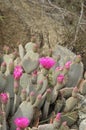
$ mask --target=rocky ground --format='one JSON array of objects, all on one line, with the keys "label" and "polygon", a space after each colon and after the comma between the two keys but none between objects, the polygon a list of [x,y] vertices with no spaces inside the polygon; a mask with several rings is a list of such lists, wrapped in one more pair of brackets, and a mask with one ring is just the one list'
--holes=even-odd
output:
[{"label": "rocky ground", "polygon": [[86,1],[82,2],[81,2],[77,0],[64,0],[60,1],[60,0],[58,2],[55,0],[35,0],[14,0],[16,1],[10,0],[0,0],[0,48],[1,54],[2,52],[2,47],[5,45],[9,45],[12,49],[20,44],[24,45],[31,40],[31,37],[33,37],[34,41],[39,44],[47,46],[43,48],[52,48],[57,44],[59,44],[65,46],[71,50],[76,53],[80,53],[82,55],[84,64],[86,67],[86,25]]}]

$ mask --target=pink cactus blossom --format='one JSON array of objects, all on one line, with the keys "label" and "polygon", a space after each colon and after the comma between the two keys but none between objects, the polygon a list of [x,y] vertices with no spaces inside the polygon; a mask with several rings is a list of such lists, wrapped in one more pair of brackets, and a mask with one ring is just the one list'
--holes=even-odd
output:
[{"label": "pink cactus blossom", "polygon": [[[25,117],[18,117],[20,118],[16,118],[14,121],[15,124],[17,128],[16,130],[24,129],[27,127],[28,127],[28,126],[30,123],[29,119]],[[19,129],[19,128],[20,128],[21,129]]]},{"label": "pink cactus blossom", "polygon": [[39,59],[40,64],[46,69],[48,69],[52,68],[55,64],[55,60],[53,58],[49,57],[43,57]]},{"label": "pink cactus blossom", "polygon": [[72,62],[70,61],[66,62],[66,63],[64,67],[67,69],[69,69]]},{"label": "pink cactus blossom", "polygon": [[6,93],[1,93],[0,95],[0,99],[3,104],[6,104],[8,101],[8,94]]},{"label": "pink cactus blossom", "polygon": [[55,118],[57,121],[61,119],[61,113],[59,113],[55,116],[57,117]]},{"label": "pink cactus blossom", "polygon": [[18,67],[17,65],[14,69],[13,75],[16,80],[20,79],[20,78],[22,75],[23,71],[22,67],[18,65]]},{"label": "pink cactus blossom", "polygon": [[64,75],[63,74],[59,74],[57,78],[58,83],[63,83],[64,77]]},{"label": "pink cactus blossom", "polygon": [[21,130],[18,126],[16,129],[17,130]]}]

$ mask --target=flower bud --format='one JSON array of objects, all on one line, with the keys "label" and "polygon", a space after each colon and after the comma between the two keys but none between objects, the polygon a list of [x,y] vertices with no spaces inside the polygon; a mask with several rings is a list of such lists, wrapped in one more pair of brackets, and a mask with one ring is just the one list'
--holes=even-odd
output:
[{"label": "flower bud", "polygon": [[19,88],[19,84],[15,79],[14,84],[14,93],[16,93],[17,95]]},{"label": "flower bud", "polygon": [[9,98],[7,93],[1,93],[0,95],[0,99],[2,103],[3,104],[7,104]]},{"label": "flower bud", "polygon": [[77,63],[80,63],[81,59],[81,55],[76,55],[75,59],[73,60]]},{"label": "flower bud", "polygon": [[55,116],[57,117],[55,118],[53,123],[54,127],[55,128],[59,128],[61,124],[61,113],[59,113]]},{"label": "flower bud", "polygon": [[72,95],[73,97],[77,97],[77,95],[78,91],[79,91],[77,87],[76,86],[73,88]]},{"label": "flower bud", "polygon": [[35,93],[32,91],[30,94],[30,100],[31,104],[33,104],[35,100]]},{"label": "flower bud", "polygon": [[60,74],[59,74],[57,78],[57,82],[61,84],[62,84],[64,79],[64,75]]}]

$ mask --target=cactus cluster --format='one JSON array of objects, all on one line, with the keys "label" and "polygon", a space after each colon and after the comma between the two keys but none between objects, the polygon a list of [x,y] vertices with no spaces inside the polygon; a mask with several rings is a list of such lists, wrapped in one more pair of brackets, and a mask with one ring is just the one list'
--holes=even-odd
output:
[{"label": "cactus cluster", "polygon": [[18,54],[14,52],[10,54],[8,53],[8,49],[5,49],[5,54],[1,57],[0,78],[0,130],[55,130],[70,130],[72,125],[78,120],[78,114],[77,107],[80,100],[79,95],[86,95],[86,73],[83,79],[83,65],[81,61],[81,57],[78,55],[74,55],[73,53],[66,49],[63,50],[61,46],[58,46],[57,50],[52,51],[52,55],[45,55],[41,53],[41,55],[39,52],[40,48],[34,43],[30,42],[25,45],[25,49],[22,45],[19,45],[19,54]]}]

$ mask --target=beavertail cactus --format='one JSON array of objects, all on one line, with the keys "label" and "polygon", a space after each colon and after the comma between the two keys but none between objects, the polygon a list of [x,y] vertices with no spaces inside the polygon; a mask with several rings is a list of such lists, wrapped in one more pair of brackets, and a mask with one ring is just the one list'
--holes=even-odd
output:
[{"label": "beavertail cactus", "polygon": [[[41,51],[39,47],[36,43],[31,42],[26,44],[25,48],[21,45],[19,45],[19,54],[16,53],[16,51],[10,54],[8,54],[7,50],[5,55],[3,55],[3,59],[0,64],[1,69],[0,74],[0,106],[1,104],[0,111],[0,129],[3,130],[24,130],[28,129],[35,130],[69,130],[69,126],[70,127],[77,121],[78,117],[77,111],[78,101],[79,101],[78,97],[79,93],[82,97],[86,95],[86,79],[82,77],[83,69],[83,65],[81,61],[81,57],[80,56],[76,56],[71,52],[69,50],[58,45],[58,47],[54,50],[52,51],[49,47],[48,49],[49,53],[47,56],[46,54],[40,55]],[[76,86],[78,87],[73,87]],[[42,125],[40,124],[43,123]]]},{"label": "beavertail cactus", "polygon": [[[33,60],[34,59],[31,59],[28,55],[28,57],[23,59],[22,61],[22,65],[26,73],[30,73],[36,69],[37,69],[38,65],[39,65],[38,58]],[[34,58],[36,56],[34,53]]]},{"label": "beavertail cactus", "polygon": [[68,98],[72,96],[73,87],[69,88],[70,87],[66,87],[61,89],[60,90],[61,95],[65,98]]},{"label": "beavertail cactus", "polygon": [[40,125],[38,126],[38,130],[60,130],[61,122],[61,115],[62,114],[58,113],[55,118],[52,124],[48,124]]},{"label": "beavertail cactus", "polygon": [[6,76],[2,73],[0,71],[0,91],[1,93],[4,89],[5,90],[7,82],[7,80]]},{"label": "beavertail cactus", "polygon": [[80,84],[80,86],[79,90],[81,94],[85,95],[86,93],[86,80],[82,80]]},{"label": "beavertail cactus", "polygon": [[4,73],[5,73],[6,69],[6,63],[4,62],[2,62],[1,67],[1,72]]},{"label": "beavertail cactus", "polygon": [[73,87],[72,96],[70,97],[66,100],[66,104],[64,110],[66,112],[70,111],[77,105],[78,101],[77,95],[78,89],[76,86],[74,89]]},{"label": "beavertail cactus", "polygon": [[33,106],[31,105],[32,104],[26,101],[24,101],[24,103],[23,101],[14,115],[12,119],[11,126],[10,130],[15,130],[15,128],[16,128],[14,124],[14,120],[19,117],[26,117],[31,121],[33,117]]},{"label": "beavertail cactus", "polygon": [[[65,60],[64,62],[64,57],[69,56],[68,60],[66,60],[66,62],[71,61],[72,61],[72,64],[70,64],[70,68],[68,72],[68,82],[66,84],[67,87],[72,87],[77,85],[78,81],[82,78],[83,74],[83,63],[82,65],[80,56],[75,56],[76,55],[67,49],[59,45],[58,44],[55,48],[55,50],[53,52],[53,56],[55,57],[59,55],[60,53],[61,58],[59,62],[60,67],[61,66],[64,66],[65,62],[64,64]],[[75,57],[75,59],[73,58]]]},{"label": "beavertail cactus", "polygon": [[19,48],[19,55],[22,60],[25,54],[25,51],[22,45],[20,43]]}]

